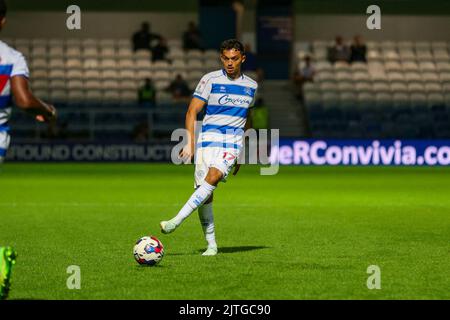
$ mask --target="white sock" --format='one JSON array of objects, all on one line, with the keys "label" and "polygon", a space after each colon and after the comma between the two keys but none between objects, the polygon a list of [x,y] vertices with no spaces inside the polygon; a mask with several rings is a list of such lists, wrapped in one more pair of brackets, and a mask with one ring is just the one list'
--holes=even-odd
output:
[{"label": "white sock", "polygon": [[198,212],[200,220],[205,237],[206,240],[208,244],[208,247],[217,247],[216,241],[215,238],[215,228],[213,214],[212,206],[212,202],[210,202],[199,207]]},{"label": "white sock", "polygon": [[179,225],[188,217],[210,197],[216,187],[211,185],[206,182],[202,182],[204,183],[194,192],[190,198],[177,215],[173,220],[177,226]]}]

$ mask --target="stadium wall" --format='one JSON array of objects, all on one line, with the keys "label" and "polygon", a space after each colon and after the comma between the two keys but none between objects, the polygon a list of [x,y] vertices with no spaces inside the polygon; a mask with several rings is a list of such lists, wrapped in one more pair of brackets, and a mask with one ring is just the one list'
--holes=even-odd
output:
[{"label": "stadium wall", "polygon": [[197,21],[199,15],[195,12],[128,12],[124,13],[116,12],[83,12],[81,30],[68,30],[66,27],[66,22],[68,15],[64,12],[47,11],[38,13],[29,11],[22,11],[18,12],[11,12],[8,16],[8,27],[0,33],[3,38],[112,38],[116,39],[123,38],[130,38],[133,33],[139,29],[142,22],[147,21],[151,23],[153,32],[159,33],[167,38],[180,38],[182,34],[187,28],[188,21]]}]

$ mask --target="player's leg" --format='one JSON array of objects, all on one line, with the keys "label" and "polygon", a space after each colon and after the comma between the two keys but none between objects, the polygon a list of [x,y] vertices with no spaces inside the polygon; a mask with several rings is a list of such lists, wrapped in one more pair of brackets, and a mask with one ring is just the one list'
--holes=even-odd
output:
[{"label": "player's leg", "polygon": [[204,235],[208,245],[207,250],[202,254],[205,256],[211,256],[217,254],[217,245],[215,237],[215,229],[213,213],[213,193],[211,196],[203,205],[199,207],[198,212]]},{"label": "player's leg", "polygon": [[15,263],[17,254],[12,248],[8,247],[0,247],[0,300],[3,300],[7,298],[10,289],[11,281],[11,275],[12,267]]},{"label": "player's leg", "polygon": [[204,182],[196,189],[189,199],[176,216],[172,219],[168,221],[163,221],[160,224],[162,233],[171,233],[188,217],[198,208],[206,202],[212,194],[215,189],[220,181],[223,177],[223,173],[218,169],[214,167],[210,167],[208,171],[207,175]]}]

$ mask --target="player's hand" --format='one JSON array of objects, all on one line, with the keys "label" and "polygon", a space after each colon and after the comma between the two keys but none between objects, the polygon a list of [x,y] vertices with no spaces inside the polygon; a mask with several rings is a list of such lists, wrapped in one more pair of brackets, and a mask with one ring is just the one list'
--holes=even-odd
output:
[{"label": "player's hand", "polygon": [[233,175],[235,176],[238,172],[240,168],[241,164],[236,164],[234,168]]},{"label": "player's hand", "polygon": [[49,115],[43,116],[45,115],[38,115],[36,116],[36,120],[40,122],[52,122],[56,120],[57,115],[56,108],[52,105],[48,105],[49,109]]},{"label": "player's hand", "polygon": [[194,155],[194,151],[192,147],[188,145],[186,145],[179,153],[179,159],[183,160],[184,163],[187,163],[192,162]]}]

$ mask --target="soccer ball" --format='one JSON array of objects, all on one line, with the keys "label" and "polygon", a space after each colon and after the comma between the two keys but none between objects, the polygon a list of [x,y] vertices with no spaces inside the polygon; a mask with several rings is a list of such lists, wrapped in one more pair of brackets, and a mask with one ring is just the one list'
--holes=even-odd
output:
[{"label": "soccer ball", "polygon": [[164,255],[164,249],[163,245],[156,237],[150,236],[146,236],[139,239],[136,243],[133,250],[135,259],[139,264],[144,265],[153,266],[159,263],[162,259]]}]

